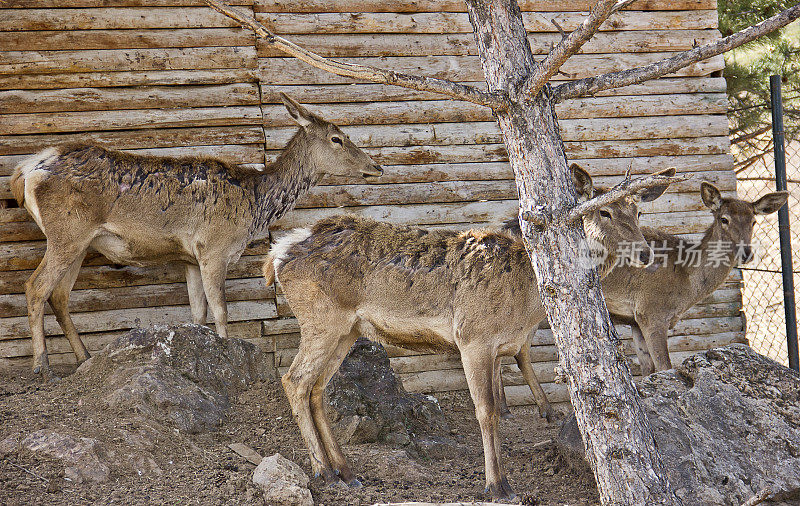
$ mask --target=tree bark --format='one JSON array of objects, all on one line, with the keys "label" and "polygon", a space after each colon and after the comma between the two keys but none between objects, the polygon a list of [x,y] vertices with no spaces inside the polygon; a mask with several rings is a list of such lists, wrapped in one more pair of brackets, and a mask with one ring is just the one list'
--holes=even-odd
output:
[{"label": "tree bark", "polygon": [[560,356],[561,368],[569,379],[571,399],[603,504],[681,504],[670,488],[649,424],[639,403],[637,393],[614,327],[611,323],[602,295],[597,271],[575,267],[575,254],[585,237],[581,224],[555,219],[577,205],[549,87],[545,86],[535,97],[523,98],[522,85],[537,69],[516,0],[466,0],[489,90],[506,91],[510,100],[509,108],[496,112],[517,183],[521,213],[528,211],[542,217],[548,226],[536,227],[521,218],[520,223]]}]

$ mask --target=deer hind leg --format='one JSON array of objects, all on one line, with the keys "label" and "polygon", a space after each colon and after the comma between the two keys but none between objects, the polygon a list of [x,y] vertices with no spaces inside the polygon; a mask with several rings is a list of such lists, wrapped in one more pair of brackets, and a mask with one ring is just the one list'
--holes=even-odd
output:
[{"label": "deer hind leg", "polygon": [[632,335],[637,356],[640,365],[642,376],[646,377],[655,372],[655,365],[649,351],[647,343],[638,325],[634,324],[631,327]]},{"label": "deer hind leg", "polygon": [[[320,383],[335,358],[345,336],[349,335],[350,328],[344,329],[338,325],[328,308],[324,308],[314,304],[310,311],[295,311],[301,323],[301,339],[299,350],[288,371],[282,378],[282,383],[303,438],[309,451],[314,477],[322,477],[327,484],[337,483],[339,479],[333,468],[319,431],[318,424],[312,412],[312,392],[315,386]],[[330,430],[327,425],[327,420],[323,419],[319,423],[327,437]],[[313,321],[314,315],[319,315],[320,322]],[[303,317],[303,313],[311,315],[307,319]]]},{"label": "deer hind leg", "polygon": [[228,315],[225,292],[225,280],[227,272],[227,263],[218,261],[205,261],[201,260],[199,263],[199,269],[206,298],[214,318],[216,331],[222,338],[227,338],[227,323]]},{"label": "deer hind leg", "polygon": [[524,345],[515,357],[517,364],[521,371],[523,376],[531,391],[538,407],[540,416],[545,417],[548,422],[552,422],[554,417],[553,410],[536,376],[531,364],[530,351],[530,343],[526,340]]},{"label": "deer hind leg", "polygon": [[85,256],[85,252],[82,252],[72,263],[54,289],[49,299],[50,305],[65,335],[69,342],[79,364],[85,362],[91,356],[80,338],[68,311],[68,306],[69,296],[76,279],[79,273],[81,265]]},{"label": "deer hind leg", "polygon": [[648,328],[645,337],[652,359],[655,365],[655,371],[661,371],[671,369],[672,365],[668,349],[668,334],[669,328],[665,325],[659,325]]},{"label": "deer hind leg", "polygon": [[337,371],[358,336],[352,333],[342,338],[333,355],[322,374],[312,388],[310,399],[311,412],[314,423],[322,442],[332,467],[342,481],[353,487],[361,487],[360,483],[351,470],[331,429],[329,420],[324,410],[324,391],[326,386]]},{"label": "deer hind leg", "polygon": [[29,323],[32,335],[33,349],[33,373],[42,375],[47,380],[57,378],[49,367],[44,330],[44,305],[74,263],[83,257],[89,241],[58,244],[48,240],[47,248],[43,259],[32,275],[25,284]]},{"label": "deer hind leg", "polygon": [[471,397],[475,406],[476,416],[481,430],[485,462],[486,490],[493,498],[512,499],[515,495],[502,471],[498,450],[500,446],[497,432],[498,428],[499,413],[498,408],[499,397],[494,379],[496,375],[496,355],[488,350],[473,348],[461,350],[461,357]]},{"label": "deer hind leg", "polygon": [[208,303],[204,292],[201,274],[199,266],[191,264],[186,264],[185,274],[193,323],[199,325],[205,325],[208,307]]},{"label": "deer hind leg", "polygon": [[[504,389],[504,386],[502,378],[502,374],[498,374],[496,384],[498,392],[497,391],[498,401],[498,407],[500,418],[504,419],[508,419],[513,418],[513,414],[512,414],[508,405]],[[503,366],[499,366],[500,368]]]}]

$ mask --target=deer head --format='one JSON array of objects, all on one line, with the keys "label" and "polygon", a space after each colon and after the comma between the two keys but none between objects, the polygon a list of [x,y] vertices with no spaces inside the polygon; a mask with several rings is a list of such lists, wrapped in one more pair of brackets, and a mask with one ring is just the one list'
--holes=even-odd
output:
[{"label": "deer head", "polygon": [[290,116],[305,132],[311,159],[318,173],[339,176],[351,176],[360,174],[366,177],[380,177],[383,173],[383,169],[368,155],[355,145],[339,127],[310,112],[303,106],[286,95],[281,93],[282,100]]},{"label": "deer head", "polygon": [[711,236],[716,238],[720,244],[729,245],[731,251],[734,255],[735,262],[748,263],[753,259],[752,236],[756,215],[767,215],[775,212],[787,202],[789,192],[783,191],[770,193],[753,202],[732,198],[723,198],[718,188],[710,183],[704,181],[701,185],[701,196],[704,203],[713,213],[714,219],[711,229]]}]

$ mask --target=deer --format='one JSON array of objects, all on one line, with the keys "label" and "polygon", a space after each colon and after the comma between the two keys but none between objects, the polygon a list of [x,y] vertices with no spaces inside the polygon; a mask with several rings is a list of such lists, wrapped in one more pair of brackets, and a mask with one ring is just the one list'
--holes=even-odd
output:
[{"label": "deer", "polygon": [[[459,353],[482,435],[487,493],[496,498],[514,498],[514,493],[501,467],[499,452],[497,383],[499,379],[499,358],[517,353],[530,332],[545,316],[532,265],[521,237],[494,229],[475,229],[462,232],[395,225],[352,215],[324,218],[309,228],[297,229],[276,241],[265,258],[264,276],[268,287],[278,280],[300,327],[299,351],[281,381],[310,456],[313,475],[328,484],[344,482],[352,486],[360,486],[335,439],[323,406],[323,391],[358,336],[406,349],[434,353]],[[665,191],[667,184],[656,189],[643,190],[641,195],[612,203],[583,217],[588,236],[613,253],[621,242],[640,244],[641,253],[630,261],[644,266],[651,262],[652,253],[638,228],[638,199],[651,200]],[[596,194],[590,175],[573,163],[571,173],[579,200],[587,200]],[[614,262],[613,254],[604,263]]]},{"label": "deer", "polygon": [[[782,191],[770,193],[753,202],[732,198],[723,198],[719,189],[710,182],[701,182],[700,195],[703,203],[712,212],[713,220],[698,243],[649,227],[641,227],[642,232],[657,259],[651,268],[641,269],[620,261],[602,281],[602,289],[609,312],[615,324],[627,324],[631,326],[635,350],[643,376],[672,368],[667,344],[668,334],[687,310],[713,293],[727,278],[730,272],[737,264],[750,262],[753,258],[752,235],[757,215],[767,215],[775,212],[787,202],[788,192]],[[530,363],[529,346],[523,346],[515,358],[519,362]],[[499,394],[501,398],[501,417],[510,417],[501,382]]]},{"label": "deer", "polygon": [[90,357],[69,315],[68,298],[88,249],[92,248],[116,264],[142,266],[171,262],[184,263],[192,323],[205,324],[209,305],[219,334],[227,338],[227,312],[225,282],[228,266],[237,261],[248,244],[267,235],[269,225],[290,211],[296,203],[323,175],[381,177],[384,169],[356,145],[337,126],[312,113],[285,94],[280,95],[287,112],[299,128],[275,161],[261,170],[236,166],[211,157],[172,157],[143,155],[111,150],[94,144],[69,144],[49,147],[17,164],[11,178],[11,190],[20,207],[25,207],[46,237],[45,256],[25,284],[29,322],[33,343],[33,371],[46,379],[57,379],[48,362],[43,322],[44,302],[48,301],[80,365]]}]

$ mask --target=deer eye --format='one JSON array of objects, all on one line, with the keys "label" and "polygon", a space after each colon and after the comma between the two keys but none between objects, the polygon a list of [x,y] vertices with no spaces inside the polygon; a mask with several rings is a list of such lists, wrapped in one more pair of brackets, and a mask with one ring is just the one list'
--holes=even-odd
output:
[{"label": "deer eye", "polygon": [[611,218],[611,213],[608,211],[604,210],[600,210],[599,213],[602,217],[609,218]]},{"label": "deer eye", "polygon": [[723,225],[728,225],[729,223],[729,219],[726,217],[722,216],[721,218],[720,216],[720,220]]},{"label": "deer eye", "polygon": [[343,141],[340,137],[336,136],[332,136],[334,137],[331,137],[331,142],[341,145],[343,145]]},{"label": "deer eye", "polygon": [[641,218],[642,214],[642,213],[640,210],[637,215],[637,218]]}]

